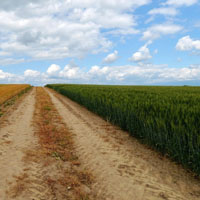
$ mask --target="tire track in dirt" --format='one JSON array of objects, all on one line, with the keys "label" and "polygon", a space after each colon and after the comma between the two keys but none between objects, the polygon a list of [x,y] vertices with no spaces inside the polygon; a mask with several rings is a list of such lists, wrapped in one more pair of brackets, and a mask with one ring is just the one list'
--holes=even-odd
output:
[{"label": "tire track in dirt", "polygon": [[48,171],[43,168],[45,167],[37,162],[31,162],[27,164],[28,168],[28,172],[27,170],[28,176],[23,180],[22,181],[23,183],[21,184],[26,184],[25,187],[24,191],[22,191],[22,194],[18,195],[16,195],[14,199],[19,200],[48,200],[56,200],[55,196],[52,192],[50,187],[45,180],[46,179],[44,178],[49,176]]},{"label": "tire track in dirt", "polygon": [[74,135],[74,140],[76,144],[77,151],[85,167],[93,172],[97,181],[92,190],[96,193],[96,198],[103,199],[128,200],[161,200],[165,199],[172,200],[195,200],[200,199],[200,182],[192,177],[190,173],[188,173],[180,167],[153,151],[142,145],[132,138],[126,133],[113,126],[85,109],[74,102],[48,89],[46,89],[51,97],[54,104],[68,127]]},{"label": "tire track in dirt", "polygon": [[35,139],[33,135],[33,128],[31,124],[32,119],[34,110],[35,98],[34,100],[35,90],[32,90],[24,99],[24,100],[12,114],[8,118],[5,122],[1,121],[0,132],[0,190],[0,199],[5,200],[9,199],[7,193],[9,188],[15,180],[14,176],[17,176],[22,173],[25,167],[23,163],[22,159],[24,155],[23,151],[28,147],[35,143]]}]

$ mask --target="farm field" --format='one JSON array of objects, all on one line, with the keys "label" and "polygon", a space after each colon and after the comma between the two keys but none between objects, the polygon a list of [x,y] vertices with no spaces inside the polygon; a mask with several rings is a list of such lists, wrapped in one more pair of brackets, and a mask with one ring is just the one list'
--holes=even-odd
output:
[{"label": "farm field", "polygon": [[[16,200],[41,199],[49,200],[54,199],[63,200],[67,199],[78,200],[146,200],[200,200],[200,181],[195,174],[187,171],[181,166],[177,164],[141,143],[127,132],[122,130],[117,126],[112,125],[109,120],[117,125],[116,121],[111,120],[111,115],[103,119],[75,102],[51,89],[39,87],[34,87],[19,98],[22,99],[12,107],[12,112],[0,120],[0,199]],[[89,90],[87,94],[96,94],[87,88],[94,88],[101,97],[100,92],[105,91],[105,87],[101,86],[102,90],[96,86],[79,86],[70,85],[70,91],[72,95],[76,91],[82,93],[85,87]],[[96,106],[99,104],[93,104],[88,101],[88,106]],[[113,89],[119,89],[119,87],[107,87]],[[104,113],[109,108],[104,106]],[[105,98],[101,103],[105,103],[107,98]],[[108,99],[112,100],[112,94]],[[99,103],[93,97],[94,102]],[[146,93],[146,88],[142,88]],[[121,101],[125,98],[121,96]]]},{"label": "farm field", "polygon": [[200,175],[200,135],[199,131],[200,113],[200,87],[162,87],[128,86],[117,86],[65,85],[59,84],[57,85],[47,85],[47,86],[57,91],[82,105],[101,116],[105,119],[127,131],[133,136],[139,138],[142,142],[151,146],[155,149],[159,151],[164,155],[168,155],[174,160],[191,169]]},{"label": "farm field", "polygon": [[27,84],[9,84],[11,85],[5,84],[0,84],[0,105],[2,104],[9,99],[18,94],[23,90],[31,86]]}]

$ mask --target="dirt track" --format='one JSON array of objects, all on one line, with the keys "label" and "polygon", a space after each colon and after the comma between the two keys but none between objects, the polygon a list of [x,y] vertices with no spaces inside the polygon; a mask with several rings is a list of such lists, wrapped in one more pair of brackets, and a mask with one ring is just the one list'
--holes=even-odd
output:
[{"label": "dirt track", "polygon": [[31,125],[31,121],[33,116],[35,100],[34,97],[34,91],[32,91],[12,114],[7,120],[9,121],[4,121],[4,125],[0,127],[0,184],[0,199],[7,199],[6,193],[10,185],[11,185],[15,182],[14,175],[17,176],[22,173],[25,169],[25,167],[22,160],[23,156],[23,150],[34,143],[35,139],[33,135],[33,129]]},{"label": "dirt track", "polygon": [[[71,134],[72,140],[74,141],[75,153],[78,155],[80,163],[80,169],[74,166],[74,169],[89,171],[94,177],[94,181],[90,188],[86,187],[85,192],[88,193],[88,199],[127,200],[161,200],[165,199],[172,200],[200,200],[200,181],[194,178],[179,166],[164,158],[157,153],[142,145],[126,133],[106,122],[99,117],[68,99],[45,88],[51,98],[51,100],[57,110],[58,114],[62,117],[61,123],[56,126],[65,126]],[[64,195],[55,194],[55,190],[64,193],[69,193],[68,189],[62,190],[57,187],[52,191],[52,185],[47,185],[46,177],[62,177],[62,173],[68,162],[56,161],[52,158],[48,158],[48,166],[43,163],[44,158],[39,160],[33,153],[40,149],[38,136],[34,133],[38,130],[37,124],[33,123],[35,117],[39,117],[40,113],[35,114],[36,104],[37,104],[36,91],[34,88],[23,100],[12,114],[4,120],[0,119],[0,199],[5,200],[13,199],[26,200],[33,200],[65,199]],[[32,152],[32,160],[26,161],[27,152]]]}]

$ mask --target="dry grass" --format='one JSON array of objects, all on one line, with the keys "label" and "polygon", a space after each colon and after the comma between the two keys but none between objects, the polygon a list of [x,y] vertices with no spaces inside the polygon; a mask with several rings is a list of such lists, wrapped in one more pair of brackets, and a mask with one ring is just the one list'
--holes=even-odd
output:
[{"label": "dry grass", "polygon": [[31,86],[27,84],[12,84],[10,85],[0,85],[0,105],[7,101],[9,99],[13,97],[19,93],[23,90]]}]

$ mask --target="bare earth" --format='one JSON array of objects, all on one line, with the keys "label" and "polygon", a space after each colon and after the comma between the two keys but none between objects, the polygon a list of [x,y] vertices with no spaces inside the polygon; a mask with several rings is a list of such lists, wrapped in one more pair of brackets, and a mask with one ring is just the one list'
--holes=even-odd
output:
[{"label": "bare earth", "polygon": [[24,151],[28,146],[32,146],[36,144],[36,139],[33,135],[33,128],[31,125],[31,123],[33,116],[35,100],[34,96],[35,90],[34,90],[26,96],[24,100],[19,106],[5,122],[5,118],[3,124],[1,121],[0,132],[0,189],[0,199],[5,200],[9,199],[8,189],[16,182],[15,177],[21,174],[26,170],[26,165],[25,167],[22,159],[24,155]]},{"label": "bare earth", "polygon": [[[78,155],[82,168],[88,170],[94,177],[94,181],[91,189],[86,188],[89,195],[87,199],[104,200],[196,200],[200,200],[200,181],[194,178],[191,173],[187,172],[177,165],[141,144],[124,132],[72,101],[48,89],[44,89],[50,96],[53,103],[65,126],[71,134],[74,142],[75,152]],[[47,184],[47,177],[55,178],[65,176],[61,172],[68,166],[67,162],[50,158],[45,162],[49,164],[45,166],[44,161],[38,159],[35,154],[40,147],[37,135],[37,128],[33,126],[33,121],[36,116],[35,112],[36,98],[36,89],[32,89],[24,98],[17,108],[6,118],[0,119],[0,200],[9,200],[13,199],[20,200],[25,200],[74,199],[72,198],[64,198],[65,194],[69,193],[70,187],[62,191],[60,188],[52,189],[52,183]],[[64,193],[59,196],[55,191],[60,191]],[[27,152],[29,152],[29,158],[27,162]]]}]

